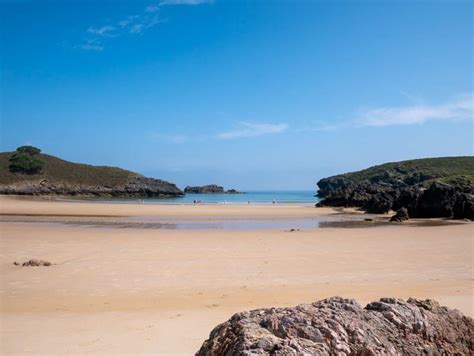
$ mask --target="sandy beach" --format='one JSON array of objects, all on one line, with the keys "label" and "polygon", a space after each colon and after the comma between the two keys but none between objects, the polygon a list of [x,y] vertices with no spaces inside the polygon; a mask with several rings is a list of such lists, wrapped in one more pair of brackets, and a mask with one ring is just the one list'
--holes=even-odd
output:
[{"label": "sandy beach", "polygon": [[[145,228],[135,225],[97,226],[93,224],[65,223],[60,219],[92,217],[97,220],[118,217],[125,219],[144,216],[149,220],[166,221],[254,219],[259,220],[323,219],[339,212],[310,206],[250,205],[161,205],[42,201],[0,197],[0,248],[1,354],[37,353],[42,354],[114,354],[118,353],[193,354],[215,325],[228,319],[233,313],[258,307],[291,306],[337,295],[356,299],[362,304],[386,296],[405,298],[433,298],[470,316],[474,316],[473,283],[474,236],[472,222],[437,226],[418,226],[414,224],[303,229],[292,232],[278,228],[239,229]],[[55,264],[49,267],[24,267],[12,265],[14,261],[22,262],[31,258],[42,258]],[[354,215],[352,219],[364,220],[362,215]]]}]

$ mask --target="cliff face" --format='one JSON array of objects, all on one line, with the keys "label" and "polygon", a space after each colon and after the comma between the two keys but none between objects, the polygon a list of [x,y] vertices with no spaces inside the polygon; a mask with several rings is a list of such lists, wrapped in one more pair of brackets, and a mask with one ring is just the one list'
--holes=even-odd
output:
[{"label": "cliff face", "polygon": [[381,213],[406,208],[410,217],[415,218],[445,217],[450,218],[466,218],[474,220],[474,157],[450,157],[444,158],[408,161],[387,164],[370,168],[365,170],[322,179],[317,183],[319,188],[318,196],[324,199],[317,205],[322,206],[346,206],[359,207],[368,212],[375,213]]},{"label": "cliff face", "polygon": [[362,308],[356,301],[335,297],[310,304],[289,308],[280,308],[260,309],[236,314],[226,322],[217,326],[196,354],[200,356],[215,355],[402,355],[468,355],[474,352],[473,343],[474,323],[471,318],[463,316],[460,312],[442,307],[435,301],[410,299],[406,301],[392,298],[383,298]]},{"label": "cliff face", "polygon": [[67,196],[90,197],[156,197],[175,196],[182,195],[182,191],[173,184],[162,180],[142,177],[135,177],[130,179],[127,183],[120,185],[86,185],[70,183],[53,183],[46,179],[35,181],[25,181],[4,185],[0,183],[0,194],[13,195],[54,195]]},{"label": "cliff face", "polygon": [[38,156],[44,163],[44,167],[40,173],[31,175],[20,173],[12,173],[8,168],[8,163],[12,153],[0,153],[0,194],[33,195],[91,196],[100,197],[154,197],[183,195],[182,191],[173,184],[159,179],[147,178],[133,172],[114,167],[104,167],[73,163],[62,160],[56,157],[42,154]]}]

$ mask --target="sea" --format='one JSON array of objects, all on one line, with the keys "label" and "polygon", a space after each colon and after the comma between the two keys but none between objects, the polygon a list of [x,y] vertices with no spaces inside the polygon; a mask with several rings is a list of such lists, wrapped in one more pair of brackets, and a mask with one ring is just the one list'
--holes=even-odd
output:
[{"label": "sea", "polygon": [[180,197],[160,198],[146,198],[142,199],[132,198],[124,198],[100,199],[101,201],[124,202],[138,202],[153,204],[192,204],[195,202],[205,204],[268,204],[315,204],[319,199],[315,195],[315,191],[250,191],[237,194],[186,194]]}]

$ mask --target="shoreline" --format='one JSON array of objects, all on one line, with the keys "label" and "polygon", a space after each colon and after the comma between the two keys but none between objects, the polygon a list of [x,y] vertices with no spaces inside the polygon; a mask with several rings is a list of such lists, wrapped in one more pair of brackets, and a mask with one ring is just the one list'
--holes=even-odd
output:
[{"label": "shoreline", "polygon": [[[0,196],[0,213],[5,214],[33,214],[37,215],[42,214],[67,215],[122,216],[151,215],[205,215],[209,216],[218,215],[246,215],[247,212],[257,216],[264,216],[273,215],[277,216],[288,215],[302,215],[301,209],[305,210],[304,216],[315,216],[327,214],[334,212],[342,211],[341,209],[329,208],[317,208],[312,204],[304,204],[300,203],[288,204],[211,204],[143,204],[136,202],[127,203],[117,202],[97,202],[78,200],[49,200],[41,198],[40,199],[8,196]],[[353,208],[345,211],[356,212]]]},{"label": "shoreline", "polygon": [[[167,206],[196,205],[223,206],[229,205],[232,206],[244,206],[248,205],[261,206],[290,206],[297,205],[314,207],[321,200],[315,196],[313,192],[310,193],[312,200],[287,200],[281,200],[275,199],[275,204],[269,197],[265,200],[251,200],[252,194],[266,194],[270,193],[281,194],[287,194],[308,193],[311,191],[280,191],[276,192],[256,191],[252,192],[235,194],[209,194],[187,193],[180,197],[107,197],[56,195],[26,195],[0,194],[0,198],[22,200],[51,202],[49,201],[72,202],[123,204],[163,205]],[[224,197],[229,196],[247,196],[251,199],[243,200],[228,200]],[[217,196],[223,200],[211,200]],[[187,200],[185,196],[195,198]]]}]

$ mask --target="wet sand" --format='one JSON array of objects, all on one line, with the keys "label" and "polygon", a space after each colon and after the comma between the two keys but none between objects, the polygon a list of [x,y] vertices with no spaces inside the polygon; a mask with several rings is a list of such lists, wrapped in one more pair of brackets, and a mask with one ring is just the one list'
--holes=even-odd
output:
[{"label": "wet sand", "polygon": [[[224,229],[149,229],[133,226],[125,228],[44,222],[37,216],[35,221],[0,222],[1,316],[1,354],[39,353],[106,354],[124,353],[193,354],[214,326],[230,317],[235,312],[265,306],[290,306],[336,295],[355,298],[362,304],[384,296],[432,298],[473,317],[473,224],[467,223],[438,226],[388,225],[352,228],[335,226],[291,232],[280,229],[232,230]],[[249,217],[253,219],[312,219],[340,213],[330,209],[317,209],[307,206],[152,206],[148,205],[29,201],[1,197],[0,214],[92,216],[121,217],[146,216],[164,222],[171,218],[185,221],[194,219],[211,221]],[[22,262],[31,258],[41,258],[57,264],[49,267],[21,267],[13,265],[13,261]]]}]

